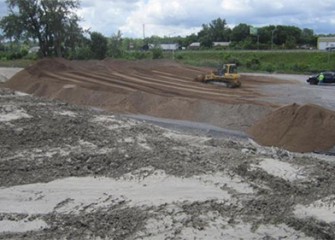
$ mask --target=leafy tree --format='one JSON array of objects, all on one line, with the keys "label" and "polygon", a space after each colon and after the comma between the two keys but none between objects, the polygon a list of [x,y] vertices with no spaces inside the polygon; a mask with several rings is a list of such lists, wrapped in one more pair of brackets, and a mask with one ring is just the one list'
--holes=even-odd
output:
[{"label": "leafy tree", "polygon": [[250,30],[250,26],[246,24],[241,23],[233,28],[231,34],[231,40],[237,42],[243,41],[249,36]]},{"label": "leafy tree", "polygon": [[203,24],[203,29],[198,33],[198,37],[201,44],[201,46],[209,48],[212,47],[213,42],[210,30],[208,26],[209,25]]},{"label": "leafy tree", "polygon": [[108,56],[115,58],[119,58],[122,57],[123,52],[122,43],[122,35],[121,31],[118,31],[117,34],[115,34],[110,38],[108,46]]},{"label": "leafy tree", "polygon": [[317,41],[317,37],[314,35],[314,31],[312,29],[304,28],[301,32],[300,40],[301,38],[300,44],[316,45]]},{"label": "leafy tree", "polygon": [[78,8],[79,4],[78,0],[6,0],[9,11],[9,15],[2,18],[0,22],[0,26],[5,34],[6,37],[19,39],[20,38],[32,38],[38,40],[41,52],[43,56],[52,56],[54,52],[60,58],[63,54],[64,50],[67,46],[64,44],[69,43],[74,44],[75,40],[74,36],[78,36],[81,34],[81,30],[78,25],[79,18],[74,14],[74,10]]},{"label": "leafy tree", "polygon": [[284,45],[288,42],[292,43],[293,39],[295,42],[299,42],[301,34],[301,30],[299,28],[292,26],[285,26],[279,25],[278,27],[277,25],[276,31],[273,33],[275,34],[274,43],[278,45]]},{"label": "leafy tree", "polygon": [[91,36],[91,50],[95,59],[104,59],[106,56],[108,47],[107,49],[107,46],[108,42],[106,37],[105,37],[100,33],[96,32],[92,32],[90,36]]},{"label": "leafy tree", "polygon": [[217,42],[224,41],[229,41],[230,36],[230,30],[226,25],[226,20],[224,19],[219,18],[214,20],[209,24],[209,28],[212,40]]},{"label": "leafy tree", "polygon": [[209,47],[211,47],[213,42],[228,41],[230,40],[230,36],[231,30],[225,25],[227,25],[225,19],[223,19],[219,18],[214,20],[209,24],[203,24],[202,26],[202,30],[198,33],[198,37],[200,42],[202,46]]}]

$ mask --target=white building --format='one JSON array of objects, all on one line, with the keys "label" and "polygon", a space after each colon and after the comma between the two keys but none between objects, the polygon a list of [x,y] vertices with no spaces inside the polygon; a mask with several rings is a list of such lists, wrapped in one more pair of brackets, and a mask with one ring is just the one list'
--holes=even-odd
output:
[{"label": "white building", "polygon": [[190,49],[199,49],[200,47],[200,42],[195,42],[191,43],[188,47]]},{"label": "white building", "polygon": [[318,50],[328,50],[328,48],[335,48],[335,37],[319,37],[318,40],[317,46]]},{"label": "white building", "polygon": [[213,47],[228,47],[229,46],[231,42],[213,42]]},{"label": "white building", "polygon": [[179,49],[179,44],[173,43],[171,44],[161,44],[159,45],[162,50],[165,51],[175,51]]},{"label": "white building", "polygon": [[148,44],[149,49],[159,48],[163,50],[164,51],[175,51],[179,49],[179,44],[175,43],[170,43],[172,44],[156,44],[158,45],[152,44]]}]

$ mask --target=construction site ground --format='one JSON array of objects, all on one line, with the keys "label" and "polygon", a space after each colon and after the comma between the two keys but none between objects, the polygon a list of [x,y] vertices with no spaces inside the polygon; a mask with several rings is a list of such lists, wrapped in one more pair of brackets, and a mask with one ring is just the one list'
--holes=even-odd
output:
[{"label": "construction site ground", "polygon": [[18,69],[0,69],[0,217],[0,239],[335,239],[335,156],[321,154],[291,152],[281,148],[261,146],[247,136],[248,129],[267,115],[288,104],[315,104],[335,111],[334,88],[326,86],[309,86],[305,81],[307,76],[293,75],[242,74],[242,88],[228,89],[220,85],[204,84],[192,81],[194,77],[211,69],[191,67],[165,60],[153,61],[146,60],[129,62],[112,60],[77,62],[60,59],[46,59],[12,76]]}]

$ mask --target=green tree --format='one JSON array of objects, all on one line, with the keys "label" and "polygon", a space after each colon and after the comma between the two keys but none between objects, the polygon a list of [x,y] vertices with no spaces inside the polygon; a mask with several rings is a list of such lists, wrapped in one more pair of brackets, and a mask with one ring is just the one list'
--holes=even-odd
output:
[{"label": "green tree", "polygon": [[227,24],[225,19],[218,18],[218,19],[213,20],[209,25],[210,32],[212,40],[217,42],[224,41],[229,41],[230,37],[230,29],[226,26]]},{"label": "green tree", "polygon": [[203,28],[198,34],[199,41],[201,45],[201,46],[209,48],[212,47],[213,41],[211,34],[211,32],[209,26],[205,24],[202,25]]},{"label": "green tree", "polygon": [[249,35],[250,30],[250,26],[246,24],[241,23],[233,28],[231,34],[231,41],[237,42],[244,41]]},{"label": "green tree", "polygon": [[119,58],[122,57],[123,53],[122,39],[122,35],[121,31],[118,31],[117,33],[112,36],[109,40],[108,49],[108,56],[115,58]]},{"label": "green tree", "polygon": [[317,37],[314,35],[314,31],[311,29],[305,28],[301,31],[301,35],[300,40],[301,38],[300,44],[307,44],[312,46],[316,46],[317,41]]},{"label": "green tree", "polygon": [[230,39],[231,29],[226,26],[227,25],[225,19],[217,18],[219,19],[212,20],[212,22],[208,24],[203,24],[202,26],[202,30],[198,33],[198,37],[200,42],[202,46],[209,47],[211,47],[213,42],[229,41]]},{"label": "green tree", "polygon": [[283,26],[281,25],[276,27],[276,31],[274,33],[275,37],[274,38],[274,42],[275,44],[284,46],[286,43],[290,43],[291,44],[294,42],[298,42],[300,41],[301,31],[298,27],[290,26]]},{"label": "green tree", "polygon": [[108,42],[106,37],[105,37],[100,33],[96,32],[92,32],[90,35],[91,39],[91,50],[95,59],[104,59],[106,56],[108,48],[107,47]]},{"label": "green tree", "polygon": [[75,0],[7,0],[6,2],[9,9],[9,15],[4,17],[0,21],[0,26],[7,37],[11,38],[13,37],[17,39],[22,38],[32,38],[38,40],[41,52],[43,56],[51,56],[55,54],[59,57],[63,56],[64,50],[67,46],[65,44],[66,42],[70,42],[74,43],[73,39],[73,35],[81,35],[81,30],[78,25],[79,18],[77,16],[74,12],[75,9],[79,8],[79,1]]}]

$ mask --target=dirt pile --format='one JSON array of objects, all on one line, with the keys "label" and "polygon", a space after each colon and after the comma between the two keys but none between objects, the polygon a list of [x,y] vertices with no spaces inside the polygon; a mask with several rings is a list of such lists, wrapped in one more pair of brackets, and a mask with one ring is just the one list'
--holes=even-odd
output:
[{"label": "dirt pile", "polygon": [[[209,70],[204,68],[196,68],[165,60],[160,60],[125,61],[108,59],[101,61],[70,61],[63,59],[56,58],[54,59],[44,59],[17,74],[5,83],[5,87],[42,97],[53,99],[59,99],[70,103],[96,107],[118,113],[142,114],[151,116],[208,123],[221,127],[226,127],[236,130],[243,130],[272,109],[272,105],[258,100],[262,96],[255,86],[277,83],[277,80],[265,78],[243,78],[243,88],[235,89],[228,89],[222,86],[194,82],[194,77]],[[252,114],[252,118],[244,117]],[[232,114],[231,108],[235,109]]]},{"label": "dirt pile", "polygon": [[259,143],[263,145],[280,147],[292,151],[298,152],[329,151],[335,144],[335,112],[316,105],[301,105],[294,104],[282,107],[271,113],[248,129],[248,133]]}]

